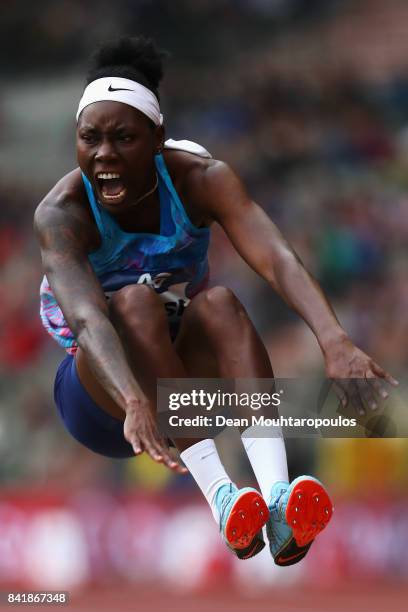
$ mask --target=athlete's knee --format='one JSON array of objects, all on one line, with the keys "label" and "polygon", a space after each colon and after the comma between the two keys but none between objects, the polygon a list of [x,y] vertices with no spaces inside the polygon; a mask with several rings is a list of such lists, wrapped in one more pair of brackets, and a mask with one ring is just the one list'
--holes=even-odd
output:
[{"label": "athlete's knee", "polygon": [[111,316],[114,322],[120,322],[125,323],[135,329],[139,328],[143,329],[147,332],[149,328],[153,326],[159,321],[164,320],[165,316],[164,309],[155,291],[147,285],[138,284],[125,286],[111,295],[109,307]]},{"label": "athlete's knee", "polygon": [[113,293],[110,299],[110,308],[114,313],[123,314],[148,307],[154,307],[157,302],[157,296],[152,288],[146,285],[140,284],[142,285],[133,284],[135,285],[128,285],[120,289]]},{"label": "athlete's knee", "polygon": [[245,309],[233,292],[229,288],[218,286],[202,292],[193,302],[199,301],[196,305],[197,312],[202,320],[208,321],[213,324],[218,323],[225,325],[236,323],[244,324],[248,318]]}]

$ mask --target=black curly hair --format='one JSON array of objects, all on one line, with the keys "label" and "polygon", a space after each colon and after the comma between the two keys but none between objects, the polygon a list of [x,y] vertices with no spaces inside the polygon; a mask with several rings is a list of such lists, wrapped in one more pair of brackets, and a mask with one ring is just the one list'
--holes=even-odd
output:
[{"label": "black curly hair", "polygon": [[169,55],[164,51],[159,49],[152,39],[139,36],[137,37],[123,37],[106,43],[100,46],[91,57],[89,70],[86,77],[86,85],[97,79],[105,77],[117,77],[126,78],[136,81],[149,89],[160,99],[158,90],[160,82],[163,76],[163,60]]}]

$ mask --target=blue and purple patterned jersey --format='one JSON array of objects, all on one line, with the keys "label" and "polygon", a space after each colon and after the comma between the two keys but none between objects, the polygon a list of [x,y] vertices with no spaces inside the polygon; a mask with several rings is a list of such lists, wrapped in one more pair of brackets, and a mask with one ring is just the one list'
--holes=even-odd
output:
[{"label": "blue and purple patterned jersey", "polygon": [[[192,297],[206,287],[209,273],[207,253],[210,233],[208,228],[198,228],[192,224],[187,215],[168,173],[163,156],[160,154],[155,157],[160,201],[160,234],[138,233],[124,232],[115,220],[97,201],[91,185],[87,178],[83,175],[83,179],[91,208],[101,237],[101,245],[97,250],[89,254],[89,259],[107,297],[113,292],[127,285],[141,283],[149,285],[158,293],[164,304],[168,318],[171,336],[175,336],[184,310]],[[43,324],[48,333],[69,353],[75,353],[77,346],[75,338],[67,324],[45,275],[40,290],[41,302],[40,313]]]}]

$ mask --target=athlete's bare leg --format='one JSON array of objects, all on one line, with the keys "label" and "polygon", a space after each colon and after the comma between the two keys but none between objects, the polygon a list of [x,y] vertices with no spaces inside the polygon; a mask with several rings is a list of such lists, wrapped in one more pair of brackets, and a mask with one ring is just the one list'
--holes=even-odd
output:
[{"label": "athlete's bare leg", "polygon": [[[188,307],[184,315],[182,324],[175,345],[190,377],[221,377],[236,380],[235,391],[251,393],[268,392],[273,391],[273,384],[269,384],[274,375],[267,352],[244,308],[230,290],[219,287],[200,294],[193,302],[194,308]],[[288,481],[288,473],[285,443],[280,429],[262,429],[262,438],[258,429],[251,426],[251,418],[247,407],[241,408],[238,403],[234,408],[234,416],[241,418],[242,425],[240,429],[243,445],[265,499],[269,500],[273,484],[278,481]],[[257,411],[257,416],[278,417],[277,408],[269,406]],[[213,373],[206,372],[207,354],[212,356],[214,364]],[[239,378],[246,379],[240,388]],[[257,379],[268,379],[266,389],[264,380]],[[201,347],[205,347],[205,351],[201,353]]]},{"label": "athlete's bare leg", "polygon": [[[122,341],[129,363],[141,388],[148,398],[154,399],[155,405],[156,378],[182,378],[187,376],[184,366],[175,351],[170,338],[166,315],[163,305],[155,292],[146,285],[130,285],[114,293],[109,302],[111,320]],[[82,350],[78,349],[76,356],[76,363],[79,377],[83,385],[96,403],[103,409],[116,418],[124,420],[125,415],[122,409],[115,403],[98,382],[88,365],[86,356]]]},{"label": "athlete's bare leg", "polygon": [[[237,377],[272,378],[273,374],[267,352],[243,307],[231,291],[221,287],[216,287],[203,292],[194,298],[186,310],[176,342],[172,344],[169,333],[166,315],[163,305],[156,293],[145,285],[131,285],[118,291],[111,297],[110,304],[111,319],[123,343],[129,362],[142,389],[151,402],[152,410],[156,410],[156,378],[217,377],[233,378]],[[85,354],[79,348],[76,358],[79,377],[85,388],[99,406],[115,417],[124,420],[125,415],[100,385],[88,366]],[[176,439],[176,446],[181,451],[196,443],[197,439]]]},{"label": "athlete's bare leg", "polygon": [[203,377],[208,369],[207,363],[210,355],[212,366],[213,375],[223,378],[273,378],[272,367],[266,350],[256,330],[242,305],[231,290],[223,287],[215,287],[199,294],[188,307],[183,317],[181,327],[175,343],[175,348],[186,368],[190,377]]},{"label": "athlete's bare leg", "polygon": [[[270,377],[272,372],[267,354],[242,306],[229,290],[216,288],[203,292],[191,301],[185,312],[176,343],[171,342],[165,310],[160,299],[152,289],[142,285],[132,285],[117,292],[111,297],[110,308],[111,319],[122,341],[130,365],[140,386],[150,402],[152,411],[156,413],[156,378],[217,377]],[[265,503],[255,489],[238,490],[233,485],[220,460],[214,441],[176,438],[174,441],[189,471],[205,496],[225,540],[241,558],[248,558],[263,548],[263,541],[259,533],[269,514]],[[79,349],[77,356],[77,364],[80,380],[91,396],[101,407],[114,416],[124,419],[124,415],[97,382],[87,365],[85,354]],[[219,491],[231,506],[227,514],[220,514]],[[204,445],[206,452],[202,457]]]}]

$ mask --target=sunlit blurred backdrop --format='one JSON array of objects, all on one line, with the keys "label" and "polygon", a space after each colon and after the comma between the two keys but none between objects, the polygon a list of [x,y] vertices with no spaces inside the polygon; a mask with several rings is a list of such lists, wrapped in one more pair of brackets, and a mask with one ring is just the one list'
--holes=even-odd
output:
[{"label": "sunlit blurred backdrop", "polygon": [[[333,494],[336,510],[332,523],[300,565],[278,571],[266,552],[247,562],[238,562],[225,550],[209,512],[189,477],[175,476],[143,456],[135,460],[115,461],[96,456],[72,440],[62,427],[53,404],[52,389],[55,368],[64,355],[42,329],[39,318],[38,290],[42,272],[31,219],[36,205],[61,176],[74,167],[74,113],[83,87],[87,56],[97,44],[121,34],[151,35],[171,54],[161,92],[168,137],[198,141],[217,158],[227,161],[242,177],[254,199],[265,208],[327,291],[343,324],[356,343],[396,376],[405,374],[408,361],[408,274],[407,270],[408,188],[408,4],[403,0],[161,0],[13,1],[3,7],[0,25],[0,284],[0,588],[69,589],[85,609],[124,609],[146,596],[146,608],[160,609],[169,591],[177,605],[227,610],[236,600],[258,602],[258,609],[317,610],[330,606],[333,610],[354,609],[403,609],[402,585],[408,579],[407,440],[289,440],[288,447],[291,476],[310,472],[323,479]],[[276,374],[282,377],[323,373],[322,359],[314,338],[301,321],[238,259],[221,231],[214,230],[211,249],[212,281],[231,287],[247,307],[268,348]],[[220,439],[224,461],[239,484],[252,482],[252,475],[236,436]]]}]

